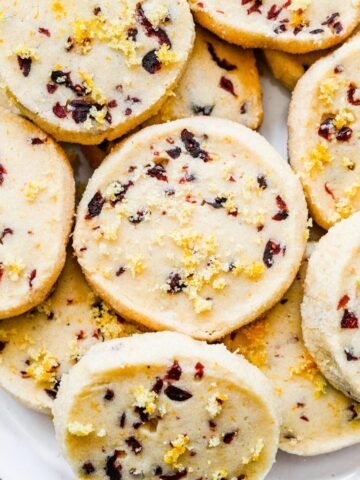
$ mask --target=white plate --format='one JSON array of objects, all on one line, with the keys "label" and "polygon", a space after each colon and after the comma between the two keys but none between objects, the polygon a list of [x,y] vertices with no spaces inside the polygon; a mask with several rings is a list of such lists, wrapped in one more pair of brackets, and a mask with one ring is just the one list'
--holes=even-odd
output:
[{"label": "white plate", "polygon": [[[75,480],[74,476],[60,455],[56,444],[52,425],[50,419],[29,410],[19,404],[4,392],[0,390],[0,480]],[[360,445],[336,453],[307,459],[279,453],[277,462],[266,480],[360,480]],[[263,78],[265,118],[261,131],[265,136],[283,156],[287,159],[287,133],[286,129],[289,94],[272,79],[266,73]]]}]

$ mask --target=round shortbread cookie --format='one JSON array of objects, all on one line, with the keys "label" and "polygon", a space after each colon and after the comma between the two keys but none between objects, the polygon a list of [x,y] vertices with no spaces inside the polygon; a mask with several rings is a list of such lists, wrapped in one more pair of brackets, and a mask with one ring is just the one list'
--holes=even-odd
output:
[{"label": "round shortbread cookie", "polygon": [[111,2],[100,0],[94,3],[83,0],[42,0],[20,1],[4,0],[1,5],[2,19],[0,25],[1,42],[0,47],[0,72],[7,86],[8,91],[22,112],[59,140],[87,144],[99,144],[105,139],[112,140],[124,134],[157,112],[166,96],[175,85],[184,68],[192,47],[194,36],[194,26],[187,0],[126,0]]},{"label": "round shortbread cookie", "polygon": [[132,136],[109,155],[90,180],[79,207],[74,236],[75,250],[85,274],[95,290],[123,316],[140,322],[151,328],[177,330],[202,339],[214,340],[253,320],[279,300],[291,283],[299,267],[306,242],[306,206],[300,183],[288,165],[260,135],[234,122],[206,117],[180,120],[147,128]]},{"label": "round shortbread cookie", "polygon": [[339,43],[349,36],[359,22],[360,16],[360,4],[358,0],[345,0],[341,2],[337,0],[208,0],[202,1],[190,0],[190,4],[196,19],[199,23],[227,41],[249,48],[270,48],[295,53],[303,53],[327,48]]},{"label": "round shortbread cookie", "polygon": [[335,226],[321,239],[310,260],[306,278],[304,302],[302,306],[303,330],[306,345],[325,377],[337,388],[360,402],[360,283],[360,212]]},{"label": "round shortbread cookie", "polygon": [[232,351],[238,350],[251,362],[260,368],[272,383],[279,398],[279,403],[281,407],[282,423],[280,441],[280,448],[289,453],[306,456],[327,453],[360,442],[360,405],[356,403],[329,385],[318,369],[315,362],[304,345],[301,326],[301,313],[300,308],[304,292],[303,283],[305,279],[307,260],[305,260],[292,286],[278,305],[265,314],[263,318],[227,337],[224,343]]},{"label": "round shortbread cookie", "polygon": [[269,382],[263,374],[244,359],[231,354],[223,345],[209,345],[176,333],[163,332],[137,335],[127,339],[115,340],[91,349],[63,380],[53,411],[58,441],[78,478],[83,479],[89,476],[95,480],[112,480],[138,478],[166,480],[185,478],[189,480],[199,479],[224,480],[228,479],[257,480],[263,479],[273,463],[278,445],[279,427],[275,398]]},{"label": "round shortbread cookie", "polygon": [[19,317],[2,321],[0,325],[0,385],[25,405],[41,412],[49,414],[63,374],[67,372],[91,346],[97,343],[139,332],[137,327],[124,321],[114,313],[99,299],[95,296],[88,286],[76,262],[69,253],[65,267],[53,294],[36,309]]},{"label": "round shortbread cookie", "polygon": [[360,34],[330,55],[314,64],[298,83],[293,95],[289,117],[289,152],[291,164],[301,178],[313,217],[322,227],[328,228],[340,220],[349,216],[360,209],[360,166],[358,160],[358,140],[360,128]]},{"label": "round shortbread cookie", "polygon": [[156,123],[194,116],[212,116],[233,120],[253,129],[257,129],[261,124],[263,116],[261,87],[254,53],[250,50],[245,50],[226,43],[202,29],[198,28],[196,34],[195,46],[185,71],[178,86],[165,103],[158,114],[149,122]]},{"label": "round shortbread cookie", "polygon": [[60,273],[65,261],[65,252],[74,212],[74,181],[71,167],[63,150],[58,146],[43,132],[29,122],[1,108],[0,135],[0,319],[20,314],[39,304],[44,300]]}]

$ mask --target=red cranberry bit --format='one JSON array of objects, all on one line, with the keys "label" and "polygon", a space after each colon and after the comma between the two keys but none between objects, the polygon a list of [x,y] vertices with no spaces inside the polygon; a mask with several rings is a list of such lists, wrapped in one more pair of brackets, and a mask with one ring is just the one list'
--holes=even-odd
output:
[{"label": "red cranberry bit", "polygon": [[327,26],[330,28],[337,34],[341,33],[342,29],[343,31],[343,26],[341,22],[339,20],[340,16],[341,15],[337,12],[329,16],[322,24],[323,25]]},{"label": "red cranberry bit", "polygon": [[267,19],[270,20],[276,20],[279,16],[281,12],[291,4],[291,0],[287,0],[282,6],[277,7],[276,3],[272,5],[267,14]]},{"label": "red cranberry bit", "polygon": [[148,73],[153,74],[157,73],[161,68],[162,65],[156,54],[156,50],[151,50],[143,57],[142,61],[142,65],[143,67]]},{"label": "red cranberry bit", "polygon": [[48,83],[46,87],[47,87],[47,90],[49,94],[54,94],[58,87],[56,86],[58,85],[51,84],[53,83]]},{"label": "red cranberry bit", "polygon": [[45,28],[39,27],[38,31],[39,33],[44,35],[48,37],[51,37],[51,34],[49,30]]},{"label": "red cranberry bit", "polygon": [[345,308],[350,300],[350,298],[346,293],[340,300],[337,307],[337,310],[340,310]]},{"label": "red cranberry bit", "polygon": [[357,407],[353,404],[346,409],[351,413],[350,421],[356,420],[359,416],[357,412],[356,408]]},{"label": "red cranberry bit", "polygon": [[131,436],[125,440],[126,443],[137,456],[141,452],[143,448],[140,442],[133,436]]},{"label": "red cranberry bit", "polygon": [[207,204],[211,206],[216,209],[218,209],[223,208],[225,203],[227,202],[227,198],[225,197],[217,197],[212,201],[204,201],[204,204]]},{"label": "red cranberry bit", "polygon": [[187,476],[187,469],[185,469],[181,471],[175,473],[162,475],[160,476],[160,480],[179,480]]},{"label": "red cranberry bit", "polygon": [[259,175],[257,178],[257,182],[259,186],[262,190],[266,190],[268,186],[267,180],[266,179],[264,175]]},{"label": "red cranberry bit", "polygon": [[131,108],[129,107],[127,108],[126,108],[125,112],[125,116],[130,116],[132,113],[133,112]]},{"label": "red cranberry bit", "polygon": [[346,142],[350,140],[352,136],[353,130],[349,127],[343,126],[339,131],[336,136],[336,139],[341,142]]},{"label": "red cranberry bit", "polygon": [[177,381],[181,378],[182,372],[182,370],[177,360],[175,360],[173,364],[167,372],[164,378],[165,380],[169,381]]},{"label": "red cranberry bit", "polygon": [[347,361],[356,361],[360,360],[360,358],[359,356],[355,356],[354,352],[352,347],[346,347],[344,350],[344,352],[346,356]]},{"label": "red cranberry bit", "polygon": [[107,401],[112,401],[114,399],[115,395],[114,391],[110,389],[107,389],[105,395],[104,394],[104,399]]},{"label": "red cranberry bit", "polygon": [[280,254],[281,250],[281,248],[280,244],[278,244],[271,240],[269,240],[266,245],[265,248],[263,256],[263,261],[265,265],[267,268],[271,268],[274,264],[274,256]]},{"label": "red cranberry bit", "polygon": [[2,262],[0,262],[0,283],[3,277],[4,271],[4,267]]},{"label": "red cranberry bit", "polygon": [[184,145],[187,152],[194,158],[200,158],[205,162],[209,161],[209,156],[207,152],[200,148],[200,144],[195,138],[194,134],[187,130],[187,129],[183,129],[181,133],[181,139]]},{"label": "red cranberry bit", "polygon": [[3,352],[7,344],[8,343],[4,341],[0,341],[0,353]]},{"label": "red cranberry bit", "polygon": [[121,203],[124,199],[128,191],[134,184],[131,180],[125,184],[121,185],[121,190],[116,195],[116,200],[111,203],[112,206],[114,206],[118,203]]},{"label": "red cranberry bit", "polygon": [[217,54],[214,45],[209,42],[207,42],[208,50],[210,54],[212,59],[216,64],[218,66],[222,69],[228,71],[233,71],[237,69],[237,66],[232,64],[225,59],[221,59]]},{"label": "red cranberry bit", "polygon": [[325,183],[324,186],[324,188],[327,194],[330,195],[335,201],[335,196],[332,190],[329,186],[328,183]]},{"label": "red cranberry bit", "polygon": [[1,187],[4,181],[4,178],[7,173],[7,171],[4,166],[0,163],[0,185]]},{"label": "red cranberry bit", "polygon": [[147,36],[152,37],[156,37],[160,45],[166,44],[170,49],[172,46],[171,42],[167,34],[164,29],[158,28],[154,28],[150,21],[148,20],[140,3],[136,7],[136,18],[139,23],[145,30]]},{"label": "red cranberry bit", "polygon": [[116,272],[116,276],[119,277],[125,273],[126,269],[125,267],[121,266]]},{"label": "red cranberry bit", "polygon": [[122,467],[120,463],[119,464],[119,460],[124,454],[125,453],[119,450],[115,450],[113,454],[113,455],[107,457],[105,469],[105,472],[107,476],[110,480],[122,480]]},{"label": "red cranberry bit", "polygon": [[30,289],[32,289],[34,280],[35,280],[37,274],[37,270],[35,269],[30,272],[28,281]]},{"label": "red cranberry bit", "polygon": [[91,108],[94,107],[99,111],[100,111],[102,107],[99,104],[86,101],[87,100],[76,99],[78,100],[72,100],[68,105],[68,110],[71,111],[73,120],[78,124],[83,123],[89,118]]},{"label": "red cranberry bit", "polygon": [[169,294],[176,294],[182,292],[186,287],[186,285],[183,280],[180,274],[176,272],[171,272],[166,282],[169,287],[167,291],[168,291]]},{"label": "red cranberry bit", "polygon": [[164,383],[163,379],[157,377],[156,381],[154,385],[151,390],[157,394],[158,396],[161,393]]},{"label": "red cranberry bit", "polygon": [[118,105],[116,100],[115,99],[110,101],[107,104],[108,108],[116,108]]},{"label": "red cranberry bit", "polygon": [[307,416],[303,415],[299,417],[301,418],[300,419],[304,421],[309,422],[309,418]]},{"label": "red cranberry bit", "polygon": [[5,236],[9,235],[13,235],[14,232],[13,231],[11,228],[4,228],[2,232],[0,234],[0,244],[3,245],[3,241],[5,237]]},{"label": "red cranberry bit", "polygon": [[145,210],[139,210],[141,211],[137,211],[136,215],[133,215],[128,218],[128,221],[133,224],[135,225],[139,224],[144,221],[147,211]]},{"label": "red cranberry bit", "polygon": [[360,106],[360,88],[359,88],[354,84],[350,84],[348,91],[348,102],[356,106]]},{"label": "red cranberry bit", "polygon": [[91,200],[88,205],[88,214],[84,218],[88,220],[100,215],[103,207],[105,203],[105,199],[102,196],[100,192],[96,192],[92,199]]},{"label": "red cranberry bit", "polygon": [[119,424],[121,428],[124,428],[126,423],[126,414],[127,413],[123,412],[120,418],[120,420]]},{"label": "red cranberry bit", "polygon": [[325,139],[329,141],[332,137],[333,136],[335,135],[336,131],[333,121],[334,119],[330,117],[324,120],[321,124],[318,131],[318,135]]},{"label": "red cranberry bit", "polygon": [[358,319],[356,315],[352,312],[347,309],[345,309],[341,322],[341,328],[344,329],[357,329],[359,328]]},{"label": "red cranberry bit", "polygon": [[127,33],[127,40],[131,40],[135,42],[136,42],[138,34],[138,29],[136,28],[129,28],[128,32]]},{"label": "red cranberry bit", "polygon": [[173,148],[166,151],[166,152],[172,159],[176,159],[180,157],[181,153],[181,148],[179,147],[175,147]]},{"label": "red cranberry bit", "polygon": [[323,33],[324,31],[324,29],[318,28],[320,29],[315,29],[309,32],[310,34],[314,34],[314,35]]},{"label": "red cranberry bit", "polygon": [[234,439],[236,435],[237,437],[237,432],[235,431],[231,432],[229,432],[224,434],[223,438],[223,442],[226,444],[230,444]]},{"label": "red cranberry bit", "polygon": [[21,71],[24,77],[28,77],[30,73],[32,64],[32,59],[30,58],[22,58],[21,56],[17,56],[18,64]]},{"label": "red cranberry bit", "polygon": [[222,76],[220,80],[219,86],[226,91],[232,95],[237,98],[238,95],[236,94],[233,83],[231,80],[223,76]]},{"label": "red cranberry bit", "polygon": [[189,392],[174,386],[175,385],[168,385],[165,390],[164,392],[168,398],[174,401],[181,402],[189,400],[193,395]]},{"label": "red cranberry bit", "polygon": [[153,472],[152,472],[154,476],[160,476],[163,472],[163,470],[161,466],[156,466],[155,468],[154,466]]},{"label": "red cranberry bit", "polygon": [[289,216],[289,211],[287,205],[280,195],[279,194],[276,198],[276,202],[279,209],[279,212],[271,218],[274,220],[277,221],[281,221],[286,220]]},{"label": "red cranberry bit", "polygon": [[199,362],[197,362],[195,366],[195,371],[194,378],[199,380],[203,378],[204,376],[204,374],[205,368],[203,364]]},{"label": "red cranberry bit", "polygon": [[334,71],[336,74],[344,72],[345,69],[344,66],[339,64],[340,65],[337,65],[334,69]]},{"label": "red cranberry bit", "polygon": [[215,107],[215,105],[201,106],[193,104],[192,103],[191,109],[194,114],[194,115],[198,115],[209,116],[212,114],[213,110]]},{"label": "red cranberry bit", "polygon": [[146,173],[149,177],[156,178],[157,180],[167,182],[168,180],[167,173],[165,167],[161,164],[156,164],[155,166],[147,168]]},{"label": "red cranberry bit", "polygon": [[82,470],[85,475],[90,475],[94,473],[95,473],[95,468],[91,462],[87,462],[82,465]]},{"label": "red cranberry bit", "polygon": [[95,16],[97,16],[102,12],[101,7],[98,6],[94,8],[93,12]]},{"label": "red cranberry bit", "polygon": [[65,107],[63,106],[58,102],[54,105],[53,110],[53,112],[57,117],[62,119],[67,117],[67,112]]},{"label": "red cranberry bit", "polygon": [[242,5],[246,5],[250,3],[251,2],[253,2],[253,5],[247,10],[247,14],[249,15],[253,13],[257,13],[261,14],[262,0],[242,0]]},{"label": "red cranberry bit", "polygon": [[35,137],[31,138],[31,144],[34,145],[39,145],[43,144],[47,141],[47,137],[46,137],[43,139],[42,139],[38,137]]}]

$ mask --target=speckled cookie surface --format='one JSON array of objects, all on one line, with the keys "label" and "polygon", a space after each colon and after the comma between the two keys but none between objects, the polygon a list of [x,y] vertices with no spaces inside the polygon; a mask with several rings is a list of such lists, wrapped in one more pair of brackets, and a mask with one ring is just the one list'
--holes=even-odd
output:
[{"label": "speckled cookie surface", "polygon": [[156,329],[173,329],[200,338],[215,339],[254,319],[277,301],[292,282],[301,260],[306,240],[306,206],[299,182],[285,162],[260,135],[234,122],[205,117],[180,120],[148,128],[133,136],[109,155],[91,179],[79,207],[74,237],[75,250],[87,278],[97,291],[121,314]]},{"label": "speckled cookie surface", "polygon": [[135,476],[155,480],[188,479],[229,480],[233,478],[259,480],[264,478],[273,462],[278,442],[279,428],[274,395],[266,378],[244,359],[231,354],[221,345],[209,345],[179,334],[166,332],[140,335],[110,342],[93,348],[65,378],[54,407],[55,426],[58,440],[78,479],[88,478],[89,472],[94,480],[131,479]]},{"label": "speckled cookie surface", "polygon": [[303,283],[305,279],[307,260],[305,260],[292,286],[278,305],[259,320],[233,334],[225,339],[225,345],[232,351],[238,350],[251,362],[260,368],[272,383],[279,400],[283,422],[281,427],[280,448],[289,453],[300,455],[317,455],[334,451],[356,443],[360,442],[360,406],[356,403],[329,385],[318,369],[315,362],[306,349],[302,336],[300,307],[304,292]]},{"label": "speckled cookie surface", "polygon": [[336,0],[290,0],[286,1],[262,0],[189,0],[196,19],[200,24],[212,31],[229,42],[252,48],[271,48],[292,53],[303,53],[326,48],[339,43],[350,35],[359,21],[360,15],[360,3],[356,0],[347,0],[340,2]]},{"label": "speckled cookie surface", "polygon": [[111,2],[104,0],[95,2],[64,0],[42,0],[18,1],[4,0],[1,5],[0,36],[2,40],[0,47],[0,71],[9,92],[24,113],[59,140],[95,145],[105,139],[114,139],[138,125],[157,111],[166,95],[174,86],[184,67],[192,47],[194,32],[193,20],[186,0],[126,0]]},{"label": "speckled cookie surface", "polygon": [[74,181],[70,165],[62,149],[56,145],[50,137],[30,123],[1,108],[0,135],[0,319],[20,314],[43,301],[59,275],[65,260],[65,251],[74,211]]},{"label": "speckled cookie surface", "polygon": [[328,228],[340,220],[349,216],[360,209],[360,167],[358,160],[360,117],[360,35],[358,35],[332,54],[319,61],[305,74],[296,87],[291,104],[289,118],[289,152],[291,164],[301,178],[314,219],[324,228]]},{"label": "speckled cookie surface", "polygon": [[97,343],[139,332],[137,327],[124,321],[108,308],[105,303],[96,297],[87,284],[76,261],[68,254],[67,262],[54,292],[45,302],[30,312],[18,317],[2,321],[0,325],[0,385],[20,401],[29,407],[44,413],[50,413],[53,402],[56,397],[62,375],[72,367],[90,347]]},{"label": "speckled cookie surface", "polygon": [[254,53],[249,50],[245,50],[226,43],[202,29],[197,28],[194,49],[187,66],[178,86],[165,103],[158,115],[151,119],[151,123],[161,122],[194,116],[213,116],[232,120],[254,129],[259,127],[263,117],[261,88]]},{"label": "speckled cookie surface", "polygon": [[360,307],[360,212],[343,221],[331,229],[320,241],[310,260],[306,280],[304,301],[302,306],[303,326],[305,342],[310,352],[318,364],[322,372],[334,386],[360,402],[360,331],[359,327]]}]

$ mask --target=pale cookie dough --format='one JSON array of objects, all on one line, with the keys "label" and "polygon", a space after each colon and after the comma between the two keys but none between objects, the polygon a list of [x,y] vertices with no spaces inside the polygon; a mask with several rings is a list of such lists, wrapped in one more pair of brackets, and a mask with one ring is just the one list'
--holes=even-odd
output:
[{"label": "pale cookie dough", "polygon": [[112,341],[92,348],[64,379],[53,409],[57,437],[64,454],[79,479],[108,480],[129,480],[136,478],[159,480],[195,479],[212,480],[259,480],[265,477],[275,459],[279,435],[279,427],[275,396],[268,381],[262,373],[244,359],[231,354],[223,345],[209,345],[176,333],[163,332],[138,335],[125,339]]},{"label": "pale cookie dough", "polygon": [[306,278],[304,302],[302,306],[303,326],[304,337],[306,345],[325,377],[337,388],[356,400],[360,402],[360,260],[360,212],[332,228],[320,241],[310,260]]},{"label": "pale cookie dough", "polygon": [[0,323],[0,385],[25,405],[41,412],[49,414],[58,390],[62,375],[72,367],[90,347],[97,343],[139,332],[137,327],[124,321],[106,306],[107,305],[94,295],[88,286],[76,262],[69,253],[65,267],[53,294],[40,306],[28,313],[16,318],[5,320]]},{"label": "pale cookie dough", "polygon": [[213,116],[233,120],[253,129],[257,129],[261,124],[263,116],[261,88],[254,53],[250,50],[245,50],[223,42],[204,30],[198,28],[193,52],[185,71],[178,86],[165,103],[158,115],[151,119],[151,123],[156,123],[194,116]]},{"label": "pale cookie dough", "polygon": [[2,0],[1,5],[0,34],[2,41],[0,45],[0,73],[6,83],[8,92],[22,112],[59,140],[84,144],[99,144],[105,139],[112,140],[124,134],[157,112],[169,92],[173,89],[185,66],[192,47],[194,36],[194,24],[187,0],[122,0],[115,1],[99,0],[95,2],[66,0]]},{"label": "pale cookie dough", "polygon": [[300,183],[288,165],[260,135],[234,122],[206,117],[181,120],[147,128],[131,137],[109,155],[90,180],[79,207],[74,237],[74,246],[81,265],[89,281],[102,297],[126,318],[136,320],[151,328],[177,330],[202,339],[214,340],[253,320],[279,300],[291,283],[299,267],[307,239],[306,224],[307,211]]},{"label": "pale cookie dough", "polygon": [[360,18],[360,2],[356,0],[216,0],[190,0],[191,7],[198,22],[225,40],[249,48],[269,48],[294,53],[305,53],[330,47],[339,43],[349,36],[359,22]]},{"label": "pale cookie dough", "polygon": [[301,326],[301,316],[300,307],[304,292],[303,283],[305,279],[307,260],[305,260],[292,286],[278,305],[257,321],[225,338],[224,344],[232,351],[239,351],[251,362],[260,368],[272,383],[279,398],[279,403],[281,407],[282,423],[280,441],[280,448],[289,453],[310,456],[331,452],[360,442],[360,405],[356,403],[329,385],[321,374],[312,358],[304,345]]},{"label": "pale cookie dough", "polygon": [[291,164],[301,178],[313,217],[322,227],[327,229],[340,220],[349,216],[360,209],[360,170],[359,157],[360,113],[360,34],[330,55],[314,64],[298,83],[293,96],[289,117],[289,152]]},{"label": "pale cookie dough", "polygon": [[20,314],[42,302],[49,292],[59,275],[65,261],[65,252],[74,212],[74,182],[72,170],[64,152],[50,137],[29,122],[3,109],[0,109],[1,118],[0,123],[0,319]]}]

